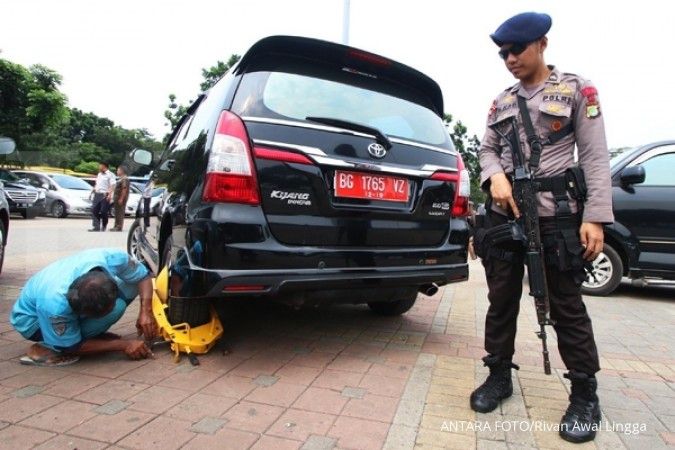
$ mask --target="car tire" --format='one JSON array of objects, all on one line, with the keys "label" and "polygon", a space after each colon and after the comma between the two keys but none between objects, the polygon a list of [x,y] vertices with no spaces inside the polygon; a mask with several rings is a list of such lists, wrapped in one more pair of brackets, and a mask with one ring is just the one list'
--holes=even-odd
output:
[{"label": "car tire", "polygon": [[417,291],[397,300],[382,302],[367,302],[370,309],[377,314],[387,316],[395,316],[403,314],[410,310],[416,302],[417,296]]},{"label": "car tire", "polygon": [[0,219],[0,274],[2,271],[2,269],[4,261],[5,250],[5,246],[7,239],[7,231],[3,222]]},{"label": "car tire", "polygon": [[[173,325],[184,323],[188,324],[192,327],[196,327],[208,323],[211,317],[210,302],[208,299],[195,299],[171,296],[171,288],[169,288],[169,294],[167,314],[167,320]],[[165,242],[162,254],[162,268],[171,266],[173,260],[172,249],[173,240],[170,235]],[[169,268],[169,283],[171,287],[171,272]]]},{"label": "car tire", "polygon": [[67,210],[65,204],[61,201],[55,201],[52,205],[51,209],[51,213],[54,217],[59,218],[63,218],[67,217]]},{"label": "car tire", "polygon": [[37,212],[33,210],[29,209],[28,209],[21,212],[21,216],[25,219],[35,219],[37,215]]},{"label": "car tire", "polygon": [[597,258],[592,262],[593,268],[592,274],[587,273],[587,278],[582,284],[582,293],[586,295],[601,296],[606,296],[613,292],[620,284],[623,274],[623,263],[618,253],[610,245],[605,244],[603,250]]},{"label": "car tire", "polygon": [[139,247],[140,234],[142,231],[139,220],[135,220],[132,224],[129,230],[127,240],[127,253],[132,256],[139,261],[143,261],[143,257]]}]

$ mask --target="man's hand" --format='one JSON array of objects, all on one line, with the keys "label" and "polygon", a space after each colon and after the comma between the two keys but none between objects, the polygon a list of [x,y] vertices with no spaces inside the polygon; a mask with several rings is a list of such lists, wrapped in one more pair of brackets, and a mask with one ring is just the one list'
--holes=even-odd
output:
[{"label": "man's hand", "polygon": [[138,340],[128,341],[128,342],[123,352],[131,359],[135,360],[144,359],[153,356],[152,352],[148,346],[142,341]]},{"label": "man's hand", "polygon": [[498,207],[507,210],[510,208],[516,218],[520,217],[520,213],[512,194],[512,187],[510,182],[504,173],[498,173],[490,177],[490,192],[493,200]]},{"label": "man's hand", "polygon": [[584,259],[588,261],[594,261],[603,250],[604,238],[604,233],[602,225],[598,223],[584,222],[580,228],[580,240],[585,249],[583,256]]},{"label": "man's hand", "polygon": [[151,312],[143,308],[141,308],[136,324],[137,331],[139,336],[143,335],[146,340],[152,340],[157,334],[157,324]]}]

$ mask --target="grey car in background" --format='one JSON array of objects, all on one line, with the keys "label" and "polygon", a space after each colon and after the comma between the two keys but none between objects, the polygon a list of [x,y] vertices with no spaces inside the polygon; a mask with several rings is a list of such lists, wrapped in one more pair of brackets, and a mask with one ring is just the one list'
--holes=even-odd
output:
[{"label": "grey car in background", "polygon": [[69,175],[22,170],[15,170],[14,173],[23,178],[27,179],[31,185],[40,188],[46,189],[46,213],[59,218],[64,218],[70,215],[91,215],[92,204],[90,197],[91,187],[88,183],[80,178]]}]

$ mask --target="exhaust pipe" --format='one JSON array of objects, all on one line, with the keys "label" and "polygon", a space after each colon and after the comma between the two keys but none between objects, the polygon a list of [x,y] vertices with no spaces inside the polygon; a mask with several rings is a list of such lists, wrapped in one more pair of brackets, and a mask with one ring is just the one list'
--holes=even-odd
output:
[{"label": "exhaust pipe", "polygon": [[434,295],[438,292],[439,288],[438,284],[433,283],[432,284],[420,286],[419,291],[420,292],[430,297]]}]

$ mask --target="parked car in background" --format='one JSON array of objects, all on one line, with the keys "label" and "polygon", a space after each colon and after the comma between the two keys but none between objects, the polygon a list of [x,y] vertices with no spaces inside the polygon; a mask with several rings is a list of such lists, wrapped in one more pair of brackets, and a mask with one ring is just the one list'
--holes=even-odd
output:
[{"label": "parked car in background", "polygon": [[[9,204],[6,197],[4,189],[4,183],[0,180],[0,272],[1,274],[4,261],[5,250],[8,240],[8,236],[10,220],[10,211]],[[13,153],[15,148],[15,142],[10,138],[0,136],[0,155],[7,155]]]},{"label": "parked car in background", "polygon": [[64,174],[57,174],[24,170],[15,170],[14,173],[21,177],[26,178],[32,186],[46,189],[46,212],[58,218],[64,218],[70,215],[90,215],[92,206],[90,195],[91,191],[91,186],[80,178]]},{"label": "parked car in background", "polygon": [[583,292],[590,295],[606,295],[614,291],[624,277],[645,284],[675,283],[675,140],[653,143],[622,153],[611,160],[611,171],[615,222],[605,227],[605,249],[593,263],[594,270],[588,276],[582,287]]},{"label": "parked car in background", "polygon": [[[168,186],[157,215],[151,215],[147,229],[139,218],[129,232],[128,249],[157,273],[164,267],[170,268],[170,317],[196,324],[190,317],[209,318],[208,300],[244,297],[264,297],[297,306],[339,303],[367,303],[376,314],[400,315],[412,308],[420,292],[432,296],[441,285],[468,279],[467,263],[469,175],[442,122],[443,94],[435,81],[415,69],[389,59],[354,48],[308,38],[277,36],[260,40],[206,93],[199,96],[176,126],[153,173],[157,183]],[[152,164],[152,153],[136,149],[130,155],[136,164]],[[171,311],[181,311],[178,318]]]},{"label": "parked car in background", "polygon": [[[125,211],[125,216],[130,216],[134,217],[136,214],[136,210],[142,191],[132,183],[130,183],[129,199],[128,199]],[[82,178],[88,185],[90,189],[95,185],[96,179],[95,177],[86,177]],[[110,217],[114,217],[114,210],[111,205],[109,212]]]},{"label": "parked car in background", "polygon": [[45,206],[46,196],[45,189],[33,187],[24,179],[16,175],[8,169],[0,169],[0,180],[4,185],[4,189],[10,208],[10,212],[21,214],[24,219],[31,219],[37,216],[45,213]]}]

